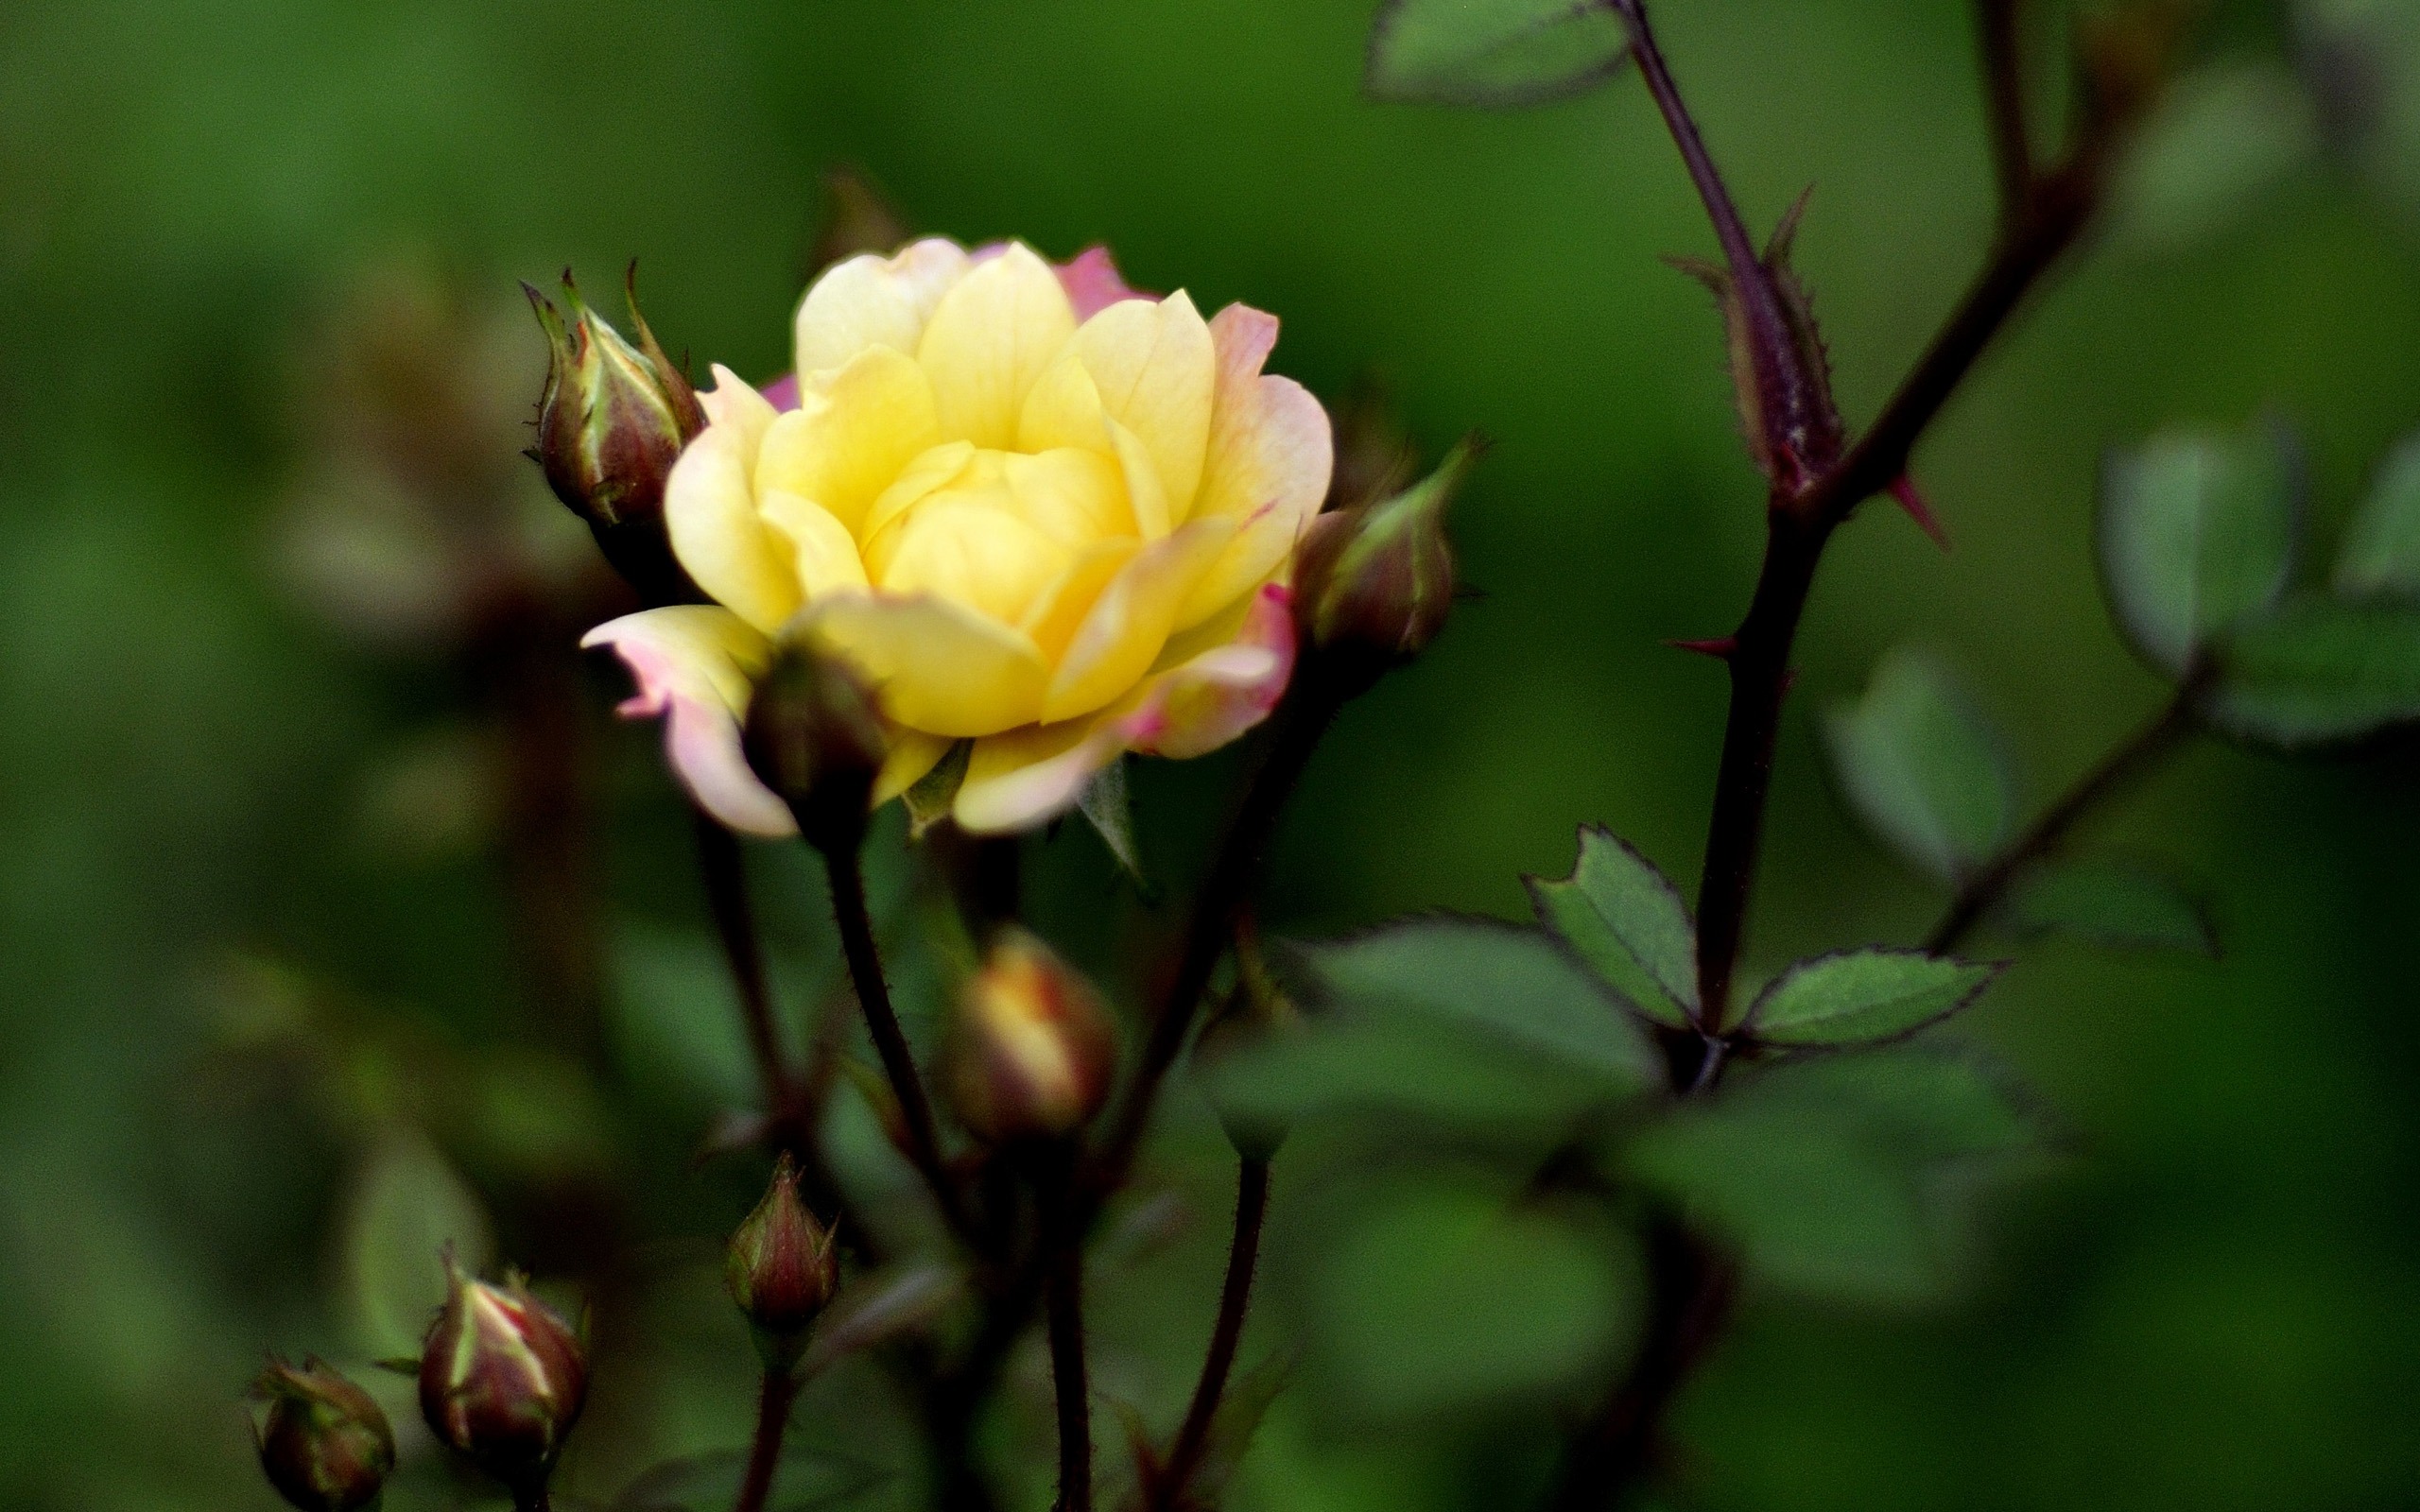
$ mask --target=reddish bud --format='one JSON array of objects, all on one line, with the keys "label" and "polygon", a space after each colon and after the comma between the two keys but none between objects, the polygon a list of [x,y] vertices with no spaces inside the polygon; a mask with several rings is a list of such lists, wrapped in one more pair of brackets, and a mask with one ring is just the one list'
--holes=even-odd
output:
[{"label": "reddish bud", "polygon": [[781,1155],[765,1196],[735,1232],[726,1255],[726,1280],[731,1295],[749,1322],[760,1355],[768,1369],[786,1372],[797,1364],[815,1322],[831,1298],[838,1281],[834,1233],[820,1223],[799,1195],[799,1177],[787,1153]]},{"label": "reddish bud", "polygon": [[1294,608],[1298,630],[1305,646],[1351,682],[1365,682],[1418,655],[1441,632],[1456,593],[1456,572],[1442,517],[1481,449],[1474,439],[1457,445],[1436,471],[1411,488],[1380,501],[1320,516],[1296,550]]},{"label": "reddish bud", "polygon": [[273,1355],[250,1390],[252,1398],[267,1404],[266,1418],[257,1426],[256,1440],[263,1470],[279,1494],[301,1512],[349,1512],[374,1503],[395,1462],[395,1444],[389,1420],[375,1400],[354,1383],[316,1358],[306,1356],[300,1368]]},{"label": "reddish bud", "polygon": [[946,1085],[960,1123],[978,1138],[994,1144],[1066,1136],[1086,1123],[1106,1101],[1115,1063],[1115,1033],[1106,1011],[1090,984],[1032,936],[1005,928],[962,990],[949,1049]]},{"label": "reddish bud", "polygon": [[418,1380],[423,1417],[439,1438],[496,1478],[516,1488],[542,1485],[585,1404],[586,1368],[583,1347],[570,1327],[510,1273],[502,1285],[473,1280],[459,1269],[449,1252],[445,1259],[452,1283],[447,1300],[424,1342]]},{"label": "reddish bud", "polygon": [[847,662],[810,644],[793,640],[784,644],[756,684],[742,738],[747,760],[760,780],[789,807],[804,838],[821,851],[853,850],[862,839],[867,824],[873,784],[886,756],[887,741],[872,690]]}]

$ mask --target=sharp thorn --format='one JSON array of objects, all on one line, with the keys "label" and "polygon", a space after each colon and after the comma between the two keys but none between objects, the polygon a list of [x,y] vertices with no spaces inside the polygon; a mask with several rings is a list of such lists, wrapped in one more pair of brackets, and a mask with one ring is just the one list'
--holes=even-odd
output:
[{"label": "sharp thorn", "polygon": [[1668,646],[1721,661],[1728,662],[1737,649],[1736,638],[1731,635],[1712,638],[1693,639],[1668,638],[1663,644]]},{"label": "sharp thorn", "polygon": [[1888,486],[1890,495],[1944,552],[1950,550],[1950,541],[1945,529],[1910,474],[1903,473]]}]

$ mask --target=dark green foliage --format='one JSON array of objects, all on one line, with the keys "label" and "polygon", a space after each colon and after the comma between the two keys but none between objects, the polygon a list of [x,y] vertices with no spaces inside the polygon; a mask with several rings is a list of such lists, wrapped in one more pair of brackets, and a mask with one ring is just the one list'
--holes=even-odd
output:
[{"label": "dark green foliage", "polygon": [[1569,945],[1578,957],[1651,1020],[1676,1028],[1688,1028],[1698,1014],[1695,930],[1680,894],[1653,865],[1628,844],[1600,827],[1585,826],[1580,832],[1580,853],[1572,876],[1564,881],[1527,878],[1538,919]]},{"label": "dark green foliage", "polygon": [[1861,699],[1827,713],[1823,730],[1836,782],[1856,814],[1903,858],[1941,880],[1953,882],[1990,857],[2010,835],[2015,816],[2014,784],[2004,742],[1968,693],[1939,659],[1903,647],[1880,661]]},{"label": "dark green foliage", "polygon": [[1365,80],[1371,94],[1383,99],[1500,107],[1534,104],[1585,92],[1615,75],[1629,52],[1629,38],[1618,18],[1596,0],[1386,0],[1372,28]]}]

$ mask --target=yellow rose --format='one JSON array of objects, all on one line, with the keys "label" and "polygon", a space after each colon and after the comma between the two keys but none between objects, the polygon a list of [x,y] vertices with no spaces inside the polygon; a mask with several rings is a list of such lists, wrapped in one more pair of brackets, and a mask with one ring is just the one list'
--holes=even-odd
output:
[{"label": "yellow rose", "polygon": [[1294,657],[1285,582],[1293,548],[1327,491],[1333,450],[1327,416],[1299,384],[1259,370],[1276,337],[1275,318],[1236,303],[1205,322],[1183,291],[1158,301],[1134,296],[1098,249],[1056,271],[1021,243],[975,251],[934,238],[835,265],[809,288],[796,316],[797,408],[786,410],[720,367],[703,402],[710,422],[679,457],[666,488],[666,519],[676,555],[714,605],[656,609],[596,627],[582,644],[614,645],[639,684],[624,714],[665,717],[671,762],[697,801],[735,830],[793,833],[792,818],[740,756],[739,725],[776,635],[804,634],[855,662],[873,682],[892,738],[874,800],[882,803],[927,773],[960,739],[974,741],[954,816],[974,832],[1012,831],[1065,811],[1102,766],[1130,750],[1181,758],[1215,749],[1264,718],[1283,691]]}]

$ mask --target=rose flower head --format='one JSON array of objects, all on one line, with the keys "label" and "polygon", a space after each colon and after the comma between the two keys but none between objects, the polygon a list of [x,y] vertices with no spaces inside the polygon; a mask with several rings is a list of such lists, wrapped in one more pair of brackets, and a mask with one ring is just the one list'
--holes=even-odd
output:
[{"label": "rose flower head", "polygon": [[1333,449],[1327,415],[1299,384],[1260,371],[1277,335],[1275,318],[1237,303],[1206,321],[1183,291],[1158,300],[1134,295],[1099,249],[1056,270],[1021,243],[975,250],[931,239],[835,265],[810,287],[796,316],[795,408],[786,380],[762,393],[717,367],[706,429],[682,453],[666,488],[666,519],[679,561],[713,603],[656,609],[597,627],[585,644],[614,645],[640,685],[625,713],[666,716],[672,765],[698,801],[734,829],[776,836],[795,832],[791,813],[749,769],[739,740],[753,683],[786,632],[850,662],[873,687],[890,739],[873,801],[894,797],[971,739],[953,815],[967,830],[994,833],[1033,825],[1071,807],[1095,773],[1126,751],[1185,758],[1221,746],[1265,717],[1283,691],[1294,659],[1286,572],[1328,485]]}]

